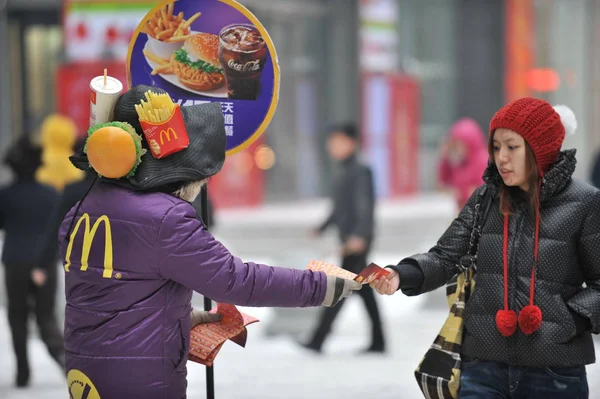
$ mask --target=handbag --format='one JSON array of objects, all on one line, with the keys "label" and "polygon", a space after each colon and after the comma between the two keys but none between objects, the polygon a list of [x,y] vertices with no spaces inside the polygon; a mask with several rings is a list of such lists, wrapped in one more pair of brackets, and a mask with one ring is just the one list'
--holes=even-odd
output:
[{"label": "handbag", "polygon": [[[463,335],[464,320],[463,315],[466,302],[475,285],[473,278],[476,268],[476,264],[479,241],[482,226],[491,204],[491,195],[487,194],[488,188],[484,187],[480,192],[475,208],[470,240],[470,248],[468,254],[461,258],[457,266],[457,274],[446,286],[446,295],[450,310],[445,322],[433,343],[423,357],[415,371],[416,380],[423,394],[426,399],[457,399],[459,393],[462,359],[460,354]],[[483,217],[480,209],[484,207]]]}]

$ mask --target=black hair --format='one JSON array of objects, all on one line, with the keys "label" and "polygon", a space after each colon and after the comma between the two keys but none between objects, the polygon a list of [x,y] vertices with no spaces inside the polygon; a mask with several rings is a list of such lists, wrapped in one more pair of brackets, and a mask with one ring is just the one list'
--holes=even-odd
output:
[{"label": "black hair", "polygon": [[329,131],[330,135],[337,133],[341,133],[345,135],[345,136],[354,140],[359,141],[359,135],[358,130],[355,124],[351,123],[342,123],[340,124],[335,124],[330,126]]},{"label": "black hair", "polygon": [[42,148],[31,142],[28,136],[22,136],[9,148],[3,162],[14,172],[17,179],[25,180],[29,180],[33,179],[37,170],[42,165]]}]

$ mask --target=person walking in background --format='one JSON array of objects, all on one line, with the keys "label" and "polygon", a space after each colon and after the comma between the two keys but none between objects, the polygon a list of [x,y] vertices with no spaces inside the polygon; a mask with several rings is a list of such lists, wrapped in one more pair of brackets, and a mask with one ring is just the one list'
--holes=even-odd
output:
[{"label": "person walking in background", "polygon": [[449,131],[448,136],[444,144],[441,158],[438,165],[438,187],[442,190],[448,190],[453,194],[459,210],[464,206],[474,190],[483,183],[482,176],[488,164],[488,154],[482,130],[474,119],[468,118],[462,118],[453,124]]},{"label": "person walking in background", "polygon": [[488,195],[491,201],[487,218],[481,221],[474,285],[464,309],[464,328],[461,348],[462,368],[459,393],[461,399],[513,398],[542,399],[587,399],[589,394],[585,365],[596,362],[592,335],[600,332],[600,190],[572,177],[576,166],[575,149],[561,151],[565,135],[573,133],[577,125],[573,112],[565,106],[552,106],[542,99],[522,98],[507,105],[496,113],[490,124],[489,144],[490,164],[484,175],[485,184],[476,190],[458,216],[431,250],[402,260],[388,277],[371,284],[379,293],[390,295],[400,288],[407,296],[417,295],[437,289],[450,281],[458,272],[457,265],[469,251],[474,220],[483,201],[478,197]]},{"label": "person walking in background", "polygon": [[[367,266],[367,259],[374,236],[374,221],[375,199],[374,186],[371,169],[359,160],[359,141],[357,129],[352,125],[342,125],[331,128],[328,143],[328,151],[332,160],[336,162],[336,170],[333,181],[333,210],[329,216],[324,222],[313,234],[317,236],[321,234],[329,227],[333,226],[337,228],[341,246],[342,268],[357,274]],[[381,318],[373,290],[367,286],[358,292],[363,300],[372,323],[371,338],[371,344],[364,352],[372,352],[381,353],[385,351],[385,344]],[[325,340],[330,332],[334,321],[345,303],[341,302],[336,307],[324,309],[317,328],[314,332],[311,340],[302,346],[320,353]]]},{"label": "person walking in background", "polygon": [[60,367],[64,367],[63,337],[55,316],[55,301],[57,277],[57,265],[54,259],[40,259],[34,249],[43,243],[50,217],[48,210],[54,207],[59,196],[54,189],[36,182],[34,177],[36,171],[41,164],[41,149],[33,145],[27,137],[23,137],[10,148],[5,161],[14,174],[14,182],[0,190],[0,229],[4,230],[5,236],[2,258],[5,270],[5,278],[8,303],[8,318],[17,365],[16,387],[25,387],[29,384],[30,374],[27,349],[28,325],[30,302],[32,298],[37,323],[43,341],[47,347],[50,354]]}]

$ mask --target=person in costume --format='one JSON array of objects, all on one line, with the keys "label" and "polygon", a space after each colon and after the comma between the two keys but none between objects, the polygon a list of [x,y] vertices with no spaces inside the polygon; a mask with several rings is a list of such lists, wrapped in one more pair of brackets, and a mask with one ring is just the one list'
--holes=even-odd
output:
[{"label": "person in costume", "polygon": [[456,274],[459,261],[469,250],[475,208],[483,189],[491,202],[487,217],[483,220],[476,263],[475,284],[464,310],[465,325],[461,350],[463,359],[460,389],[460,399],[513,398],[545,399],[587,398],[589,394],[585,366],[596,361],[591,333],[600,334],[600,198],[600,190],[572,177],[576,165],[575,150],[560,151],[565,135],[574,132],[577,124],[573,112],[565,106],[552,106],[542,99],[522,98],[502,107],[491,120],[489,133],[490,164],[484,174],[485,184],[479,187],[446,232],[429,252],[403,259],[388,277],[371,284],[379,293],[390,295],[400,289],[406,296],[418,295],[441,287]]},{"label": "person in costume", "polygon": [[36,180],[43,184],[54,187],[58,192],[62,192],[66,185],[79,181],[84,177],[84,173],[73,166],[68,157],[73,153],[73,147],[77,139],[77,128],[73,120],[66,116],[58,114],[53,114],[44,119],[40,131],[40,139],[42,147],[42,164],[36,172]]},{"label": "person in costume", "polygon": [[49,259],[39,258],[33,249],[43,244],[46,230],[51,218],[47,210],[55,206],[59,194],[51,187],[36,181],[35,175],[41,164],[42,150],[30,141],[29,137],[24,136],[9,148],[8,153],[4,161],[14,173],[14,181],[0,190],[0,228],[5,234],[2,252],[2,262],[4,266],[7,297],[8,319],[17,366],[16,385],[19,389],[29,386],[31,372],[27,347],[29,315],[34,313],[41,337],[51,356],[60,367],[64,367],[63,337],[56,318],[55,309],[56,288],[58,271],[55,257]]},{"label": "person in costume", "polygon": [[186,367],[191,329],[198,323],[216,321],[219,316],[192,309],[191,300],[193,290],[219,302],[245,306],[306,307],[331,306],[361,287],[359,283],[311,271],[269,266],[240,260],[209,233],[191,205],[207,179],[219,172],[225,160],[226,136],[221,106],[217,103],[180,107],[189,139],[188,148],[159,159],[154,158],[145,139],[141,138],[142,130],[135,106],[141,102],[148,91],[164,95],[162,89],[139,85],[121,95],[115,107],[113,122],[91,128],[84,150],[73,155],[71,159],[78,168],[88,170],[91,166],[100,176],[81,201],[66,215],[59,232],[60,252],[65,264],[66,306],[64,340],[70,393],[93,392],[103,399],[119,398],[186,398]]}]

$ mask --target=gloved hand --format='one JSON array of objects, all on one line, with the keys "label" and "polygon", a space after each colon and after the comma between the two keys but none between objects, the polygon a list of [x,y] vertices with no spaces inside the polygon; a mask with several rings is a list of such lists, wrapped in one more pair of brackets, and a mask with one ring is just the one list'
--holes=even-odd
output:
[{"label": "gloved hand", "polygon": [[222,315],[209,313],[208,311],[201,311],[197,309],[192,309],[190,314],[191,322],[191,327],[192,329],[199,324],[206,323],[210,323],[219,321],[222,319]]},{"label": "gloved hand", "polygon": [[359,283],[353,280],[345,279],[333,276],[327,276],[327,286],[325,298],[321,306],[331,307],[335,306],[340,300],[350,295],[353,291],[362,289],[362,284]]}]

